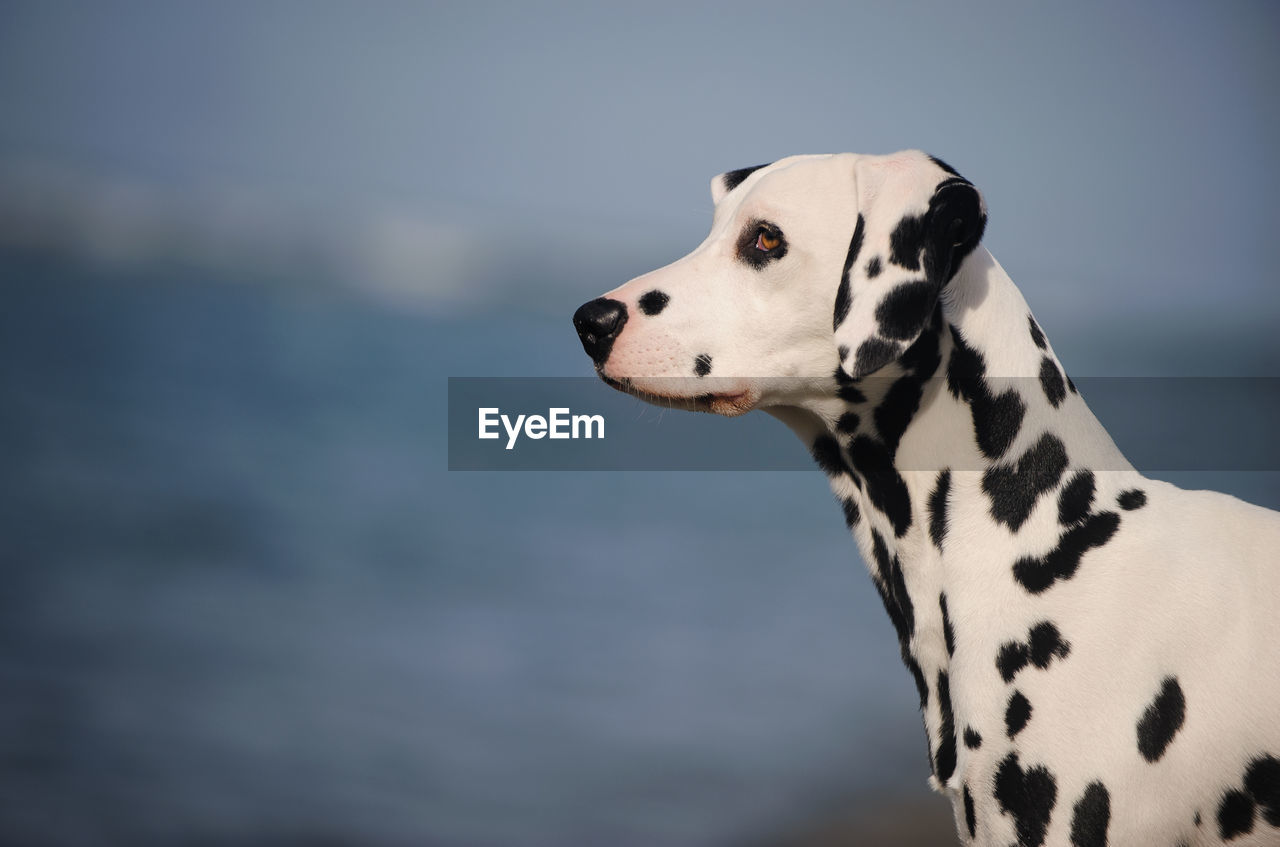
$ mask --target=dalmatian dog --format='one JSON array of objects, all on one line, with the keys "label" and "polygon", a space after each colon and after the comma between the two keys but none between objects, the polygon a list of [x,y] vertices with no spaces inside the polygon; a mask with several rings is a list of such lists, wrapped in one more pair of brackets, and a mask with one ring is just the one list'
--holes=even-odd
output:
[{"label": "dalmatian dog", "polygon": [[759,408],[781,419],[806,442],[832,488],[900,640],[901,656],[918,688],[934,788],[950,798],[962,842],[989,845],[1280,845],[1280,515],[1217,492],[1189,491],[1143,477],[1129,465],[1087,407],[1013,282],[980,243],[986,223],[985,204],[975,187],[938,159],[910,150],[885,157],[851,154],[800,156],[720,175],[711,182],[715,209],[710,235],[691,254],[582,305],[573,319],[599,377],[612,386],[657,404],[735,415]]}]

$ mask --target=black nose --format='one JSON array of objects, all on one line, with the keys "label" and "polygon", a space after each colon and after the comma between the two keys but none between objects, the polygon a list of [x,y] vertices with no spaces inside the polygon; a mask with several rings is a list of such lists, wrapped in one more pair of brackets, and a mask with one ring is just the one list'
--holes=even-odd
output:
[{"label": "black nose", "polygon": [[586,352],[597,366],[603,365],[610,353],[613,343],[625,324],[628,316],[625,304],[615,300],[604,298],[598,298],[581,306],[574,314],[573,323]]}]

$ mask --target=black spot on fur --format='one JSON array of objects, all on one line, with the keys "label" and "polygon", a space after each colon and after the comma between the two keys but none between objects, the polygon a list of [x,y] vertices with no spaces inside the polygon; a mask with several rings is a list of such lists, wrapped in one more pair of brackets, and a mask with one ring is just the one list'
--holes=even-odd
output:
[{"label": "black spot on fur", "polygon": [[1018,434],[1025,412],[1025,406],[1015,390],[1010,389],[997,396],[993,395],[985,379],[986,365],[981,354],[966,344],[956,328],[952,326],[953,347],[947,373],[949,390],[958,399],[962,399],[970,405],[976,440],[980,449],[987,458],[996,459],[1003,455]]},{"label": "black spot on fur", "polygon": [[1262,811],[1265,821],[1272,826],[1280,827],[1280,760],[1273,756],[1267,755],[1252,760],[1247,770],[1244,785]]},{"label": "black spot on fur", "polygon": [[1066,397],[1066,389],[1063,376],[1058,367],[1050,357],[1044,356],[1041,363],[1040,374],[1040,380],[1042,388],[1047,398],[1053,407],[1058,407]]},{"label": "black spot on fur", "polygon": [[1106,847],[1110,813],[1109,792],[1101,782],[1095,781],[1086,787],[1081,797],[1074,806],[1071,827],[1071,844],[1075,847]]},{"label": "black spot on fur", "polygon": [[852,385],[841,385],[837,391],[837,396],[841,399],[848,403],[865,403],[866,399],[860,390]]},{"label": "black spot on fur", "polygon": [[934,544],[941,551],[947,530],[947,516],[948,500],[950,489],[950,469],[943,469],[938,475],[936,483],[928,501],[928,509],[930,517],[929,533]]},{"label": "black spot on fur", "polygon": [[[836,290],[836,308],[831,317],[831,330],[840,329],[840,325],[844,324],[846,317],[849,317],[849,308],[853,302],[849,292],[849,275],[845,274],[840,280],[840,286]],[[844,361],[850,353],[840,353],[840,361]]]},{"label": "black spot on fur", "polygon": [[849,446],[849,454],[858,473],[865,479],[868,496],[875,507],[885,514],[892,524],[897,537],[903,536],[911,525],[912,519],[909,496],[905,482],[893,465],[893,456],[883,445],[866,436],[857,436]]},{"label": "black spot on fur", "polygon": [[971,727],[967,727],[964,732],[964,743],[967,748],[976,750],[980,748],[982,744],[982,738],[980,734]]},{"label": "black spot on fur", "polygon": [[913,604],[905,586],[904,574],[899,558],[895,555],[892,560],[893,596],[901,612],[902,617],[905,622],[905,630],[908,638],[903,641],[909,640],[910,636],[914,631],[914,615]]},{"label": "black spot on fur", "polygon": [[1028,314],[1028,319],[1030,334],[1034,344],[1041,350],[1047,350],[1047,341],[1044,334],[1032,315]]},{"label": "black spot on fur", "polygon": [[1012,752],[1002,762],[996,774],[994,796],[1003,812],[1013,816],[1019,847],[1039,847],[1043,844],[1052,811],[1056,802],[1056,780],[1044,766],[1037,766],[1024,771],[1019,762],[1018,753]]},{"label": "black spot on fur", "polygon": [[[845,345],[839,345],[837,349],[839,359],[842,361],[848,357],[850,352],[849,346]],[[837,374],[843,373],[841,369],[837,368]]]},{"label": "black spot on fur", "polygon": [[1201,813],[1198,809],[1194,818],[1194,822],[1195,826],[1200,827],[1202,823],[1202,818]]},{"label": "black spot on fur", "polygon": [[[886,612],[889,616],[904,652],[904,663],[907,659],[906,652],[906,640],[908,636],[905,620],[900,609],[893,595],[892,585],[877,581],[873,581],[884,606]],[[912,665],[907,662],[909,669]]]},{"label": "black spot on fur", "polygon": [[925,245],[925,224],[923,216],[904,216],[894,229],[890,236],[890,261],[912,271],[921,270],[920,255]]},{"label": "black spot on fur", "polygon": [[956,766],[957,756],[955,728],[950,695],[948,674],[944,671],[939,671],[937,678],[937,687],[941,718],[939,731],[940,735],[940,743],[935,759],[935,777],[943,784],[953,775]]},{"label": "black spot on fur", "polygon": [[949,615],[945,593],[940,595],[939,602],[942,616],[944,639],[947,650],[949,656],[954,656],[955,648],[955,639],[953,626]]},{"label": "black spot on fur", "polygon": [[1059,522],[1065,526],[1070,526],[1084,520],[1089,514],[1095,494],[1095,478],[1091,470],[1080,470],[1075,473],[1063,488],[1059,496]]},{"label": "black spot on fur", "polygon": [[881,273],[882,269],[882,264],[880,258],[877,256],[871,259],[867,264],[865,273],[868,279],[873,279]]},{"label": "black spot on fur", "polygon": [[933,314],[918,338],[899,358],[899,363],[905,371],[922,380],[934,376],[941,362],[940,341],[942,328],[944,324],[940,306],[935,306]]},{"label": "black spot on fur", "polygon": [[989,393],[984,397],[976,399],[971,405],[972,418],[975,426],[975,436],[979,447],[987,458],[998,459],[1005,453],[1017,435],[1025,413],[1025,406],[1017,392],[1011,389],[993,397]]},{"label": "black spot on fur", "polygon": [[904,377],[895,381],[885,395],[882,401],[874,410],[874,420],[882,441],[889,451],[896,454],[902,436],[918,410],[922,394],[922,386],[920,381],[912,377]]},{"label": "black spot on fur", "polygon": [[968,832],[971,839],[975,837],[976,833],[976,826],[974,802],[967,783],[964,783],[962,793],[965,819]]},{"label": "black spot on fur", "polygon": [[1224,794],[1219,806],[1217,815],[1220,835],[1225,841],[1253,831],[1256,805],[1252,797],[1240,790],[1231,790]]},{"label": "black spot on fur", "polygon": [[653,290],[646,293],[639,298],[638,304],[642,312],[648,316],[655,316],[665,309],[669,302],[669,296],[665,293],[659,290]]},{"label": "black spot on fur", "polygon": [[1144,491],[1137,489],[1131,489],[1123,492],[1117,497],[1117,503],[1123,510],[1130,511],[1140,508],[1146,504],[1147,498]]},{"label": "black spot on fur", "polygon": [[726,192],[732,191],[750,176],[750,174],[762,168],[767,167],[769,163],[765,164],[739,169],[728,172],[721,175],[721,179]]},{"label": "black spot on fur", "polygon": [[[846,319],[851,306],[850,283],[847,275],[842,278],[837,290],[833,314],[833,330],[837,329]],[[841,359],[846,358],[847,354],[842,354]]]},{"label": "black spot on fur", "polygon": [[901,345],[878,337],[869,337],[859,346],[855,358],[855,372],[862,375],[873,373],[896,359],[901,349]]},{"label": "black spot on fur", "polygon": [[[837,393],[840,398],[848,403],[859,404],[867,402],[865,395],[854,385],[855,381],[841,366],[837,366],[833,373],[833,377],[838,385]],[[839,349],[842,361],[849,356],[848,347],[841,346]]]},{"label": "black spot on fur", "polygon": [[929,695],[929,690],[922,671],[918,663],[903,644],[901,649],[903,661],[912,675],[918,692],[920,708],[922,713],[927,706]]},{"label": "black spot on fur", "polygon": [[909,340],[916,335],[931,312],[936,293],[936,287],[928,281],[920,280],[900,284],[891,289],[878,304],[875,312],[880,334],[888,338],[903,341]]},{"label": "black spot on fur", "polygon": [[1119,528],[1119,515],[1113,512],[1103,512],[1091,515],[1083,522],[1068,529],[1061,535],[1057,546],[1042,558],[1025,557],[1016,562],[1013,568],[1014,577],[1030,593],[1039,594],[1051,587],[1056,581],[1070,579],[1077,569],[1084,553],[1093,548],[1105,545]]},{"label": "black spot on fur", "polygon": [[954,397],[972,402],[975,395],[988,389],[983,381],[986,370],[985,361],[981,353],[967,345],[953,324],[950,328],[953,342],[953,348],[948,369],[948,388]]},{"label": "black spot on fur", "polygon": [[829,477],[833,477],[849,474],[849,468],[842,457],[839,443],[832,437],[828,435],[820,435],[814,442],[811,448],[811,454],[824,473]]},{"label": "black spot on fur", "polygon": [[1183,724],[1186,716],[1186,700],[1176,677],[1168,677],[1163,680],[1160,691],[1144,712],[1137,725],[1137,737],[1138,749],[1146,760],[1153,763],[1159,760]]},{"label": "black spot on fur", "polygon": [[1032,706],[1025,696],[1020,691],[1014,691],[1009,701],[1005,715],[1005,719],[1008,737],[1012,738],[1025,727],[1032,714]]},{"label": "black spot on fur", "polygon": [[844,262],[842,274],[836,297],[833,318],[833,330],[838,328],[846,319],[851,305],[851,284],[850,273],[853,265],[856,261],[863,243],[865,223],[863,216],[859,213]]},{"label": "black spot on fur", "polygon": [[991,500],[991,516],[1016,532],[1029,516],[1039,497],[1057,484],[1067,465],[1066,449],[1062,441],[1053,435],[1046,434],[1022,455],[1015,466],[999,465],[991,467],[983,475],[983,489]]},{"label": "black spot on fur", "polygon": [[837,421],[837,429],[841,432],[851,435],[855,433],[860,423],[860,419],[858,414],[854,412],[845,412]]},{"label": "black spot on fur", "polygon": [[699,355],[695,358],[694,369],[695,374],[699,377],[707,376],[711,371],[712,365],[712,359],[710,355],[704,353]]},{"label": "black spot on fur", "polygon": [[1041,669],[1046,669],[1054,658],[1064,659],[1070,654],[1070,644],[1063,639],[1058,629],[1052,622],[1044,621],[1033,627],[1030,631],[1028,640],[1030,661],[1037,667]]},{"label": "black spot on fur", "polygon": [[1015,641],[1010,641],[1002,645],[997,655],[996,666],[1003,680],[1007,683],[1012,681],[1017,673],[1027,665],[1029,660],[1029,649],[1025,644]]},{"label": "black spot on fur", "polygon": [[905,648],[914,630],[914,611],[911,599],[907,593],[903,574],[899,559],[889,553],[888,547],[880,533],[872,529],[873,551],[883,602],[897,632],[900,644]]},{"label": "black spot on fur", "polygon": [[853,498],[846,497],[841,499],[841,504],[846,524],[851,530],[860,520],[860,510],[856,502]]}]

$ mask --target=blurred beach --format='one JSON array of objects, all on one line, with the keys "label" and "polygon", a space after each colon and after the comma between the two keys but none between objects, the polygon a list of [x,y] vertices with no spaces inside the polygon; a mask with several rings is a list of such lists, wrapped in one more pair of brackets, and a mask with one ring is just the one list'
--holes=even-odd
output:
[{"label": "blurred beach", "polygon": [[566,320],[446,321],[401,313],[351,296],[173,270],[121,276],[12,253],[1,260],[6,307],[0,315],[0,368],[7,391],[0,428],[7,455],[1,491],[6,582],[0,625],[0,766],[5,787],[5,830],[15,844],[168,843],[191,838],[245,844],[263,837],[353,843],[708,843],[765,834],[869,794],[918,791],[926,761],[906,672],[889,662],[894,641],[818,474],[450,474],[444,470],[444,382],[461,352],[475,372],[502,371],[521,348],[580,355]]}]

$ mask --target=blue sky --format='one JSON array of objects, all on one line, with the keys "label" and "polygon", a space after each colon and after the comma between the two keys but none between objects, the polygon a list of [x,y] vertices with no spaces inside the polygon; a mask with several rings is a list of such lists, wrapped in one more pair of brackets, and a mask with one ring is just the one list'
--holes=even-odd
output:
[{"label": "blue sky", "polygon": [[[574,270],[573,255],[626,275],[672,260],[702,239],[709,221],[708,180],[714,173],[799,152],[927,150],[949,161],[984,190],[993,216],[987,243],[1024,288],[1042,286],[1044,306],[1081,319],[1099,304],[1137,314],[1149,309],[1273,314],[1280,302],[1271,255],[1280,175],[1273,151],[1280,150],[1280,8],[1266,2],[1109,4],[941,3],[712,3],[674,4],[233,2],[77,4],[9,2],[0,11],[0,174],[73,173],[73,196],[123,184],[168,202],[258,207],[278,219],[324,218],[332,230],[388,215],[403,225],[397,244],[430,234],[404,261],[428,266],[437,251],[540,256],[544,269]],[[439,272],[421,287],[449,287]]]}]

